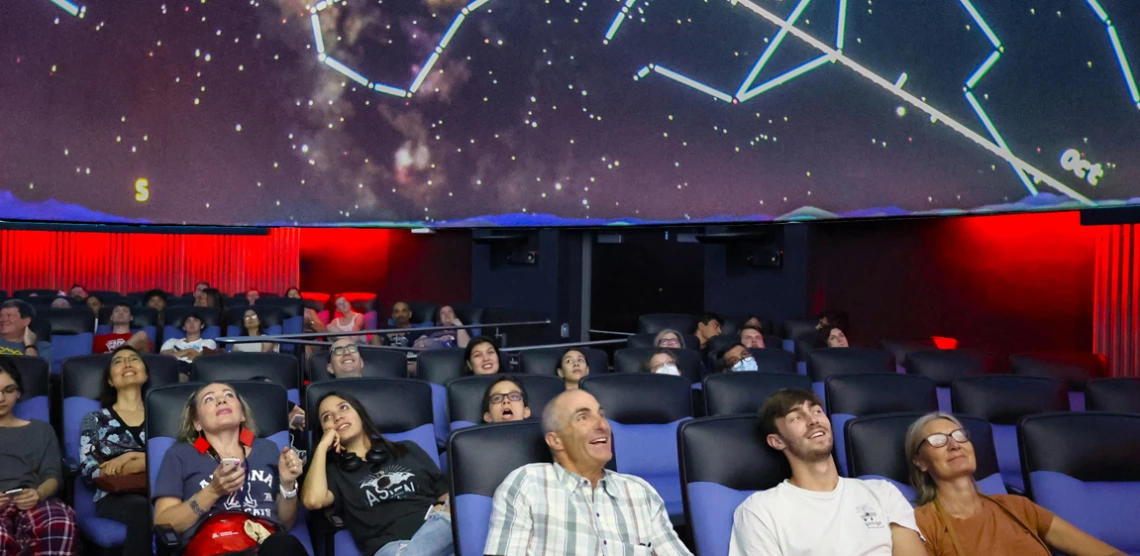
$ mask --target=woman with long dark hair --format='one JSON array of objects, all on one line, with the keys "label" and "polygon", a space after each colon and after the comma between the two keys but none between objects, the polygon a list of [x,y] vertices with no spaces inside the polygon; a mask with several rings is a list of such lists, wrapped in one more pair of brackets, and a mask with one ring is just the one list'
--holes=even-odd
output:
[{"label": "woman with long dark hair", "polygon": [[424,555],[450,555],[454,551],[448,502],[448,482],[426,452],[412,441],[391,442],[383,437],[360,402],[349,393],[334,392],[324,396],[319,403],[318,416],[323,435],[313,453],[302,495],[303,504],[311,511],[334,507],[341,516],[361,553],[379,556],[395,556],[403,552]]},{"label": "woman with long dark hair", "polygon": [[465,349],[464,362],[464,374],[486,375],[500,373],[500,363],[497,344],[491,338],[483,336],[472,338]]},{"label": "woman with long dark hair", "polygon": [[[248,308],[244,311],[241,327],[242,331],[241,336],[255,337],[266,336],[265,327],[256,311],[252,308]],[[279,349],[279,344],[272,342],[262,342],[260,343],[245,343],[233,344],[233,351],[250,352],[277,352]]]}]

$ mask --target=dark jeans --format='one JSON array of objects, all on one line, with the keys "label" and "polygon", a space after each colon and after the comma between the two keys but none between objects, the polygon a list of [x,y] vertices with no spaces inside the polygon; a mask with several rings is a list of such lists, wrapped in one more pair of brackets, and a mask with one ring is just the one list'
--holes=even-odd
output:
[{"label": "dark jeans", "polygon": [[127,555],[152,553],[152,537],[151,512],[149,502],[143,494],[109,494],[95,503],[96,516],[126,524],[127,531],[122,554]]},{"label": "dark jeans", "polygon": [[280,532],[270,535],[259,547],[258,554],[265,556],[309,556],[301,542],[295,537],[286,532]]}]

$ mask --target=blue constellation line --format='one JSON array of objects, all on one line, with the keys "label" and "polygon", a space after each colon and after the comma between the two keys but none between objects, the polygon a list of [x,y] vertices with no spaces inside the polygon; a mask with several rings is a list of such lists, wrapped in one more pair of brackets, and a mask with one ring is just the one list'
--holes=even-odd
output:
[{"label": "blue constellation line", "polygon": [[310,21],[319,61],[342,75],[365,87],[381,93],[403,98],[408,98],[414,95],[420,88],[461,26],[468,16],[492,0],[474,0],[461,9],[407,89],[371,80],[333,57],[327,53],[321,30],[319,13],[336,4],[338,0],[323,0],[310,9]]}]

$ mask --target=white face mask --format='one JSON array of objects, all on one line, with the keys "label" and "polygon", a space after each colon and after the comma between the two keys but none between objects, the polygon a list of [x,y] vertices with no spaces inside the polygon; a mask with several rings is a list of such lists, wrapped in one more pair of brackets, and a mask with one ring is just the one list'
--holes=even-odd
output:
[{"label": "white face mask", "polygon": [[758,371],[758,366],[753,357],[748,357],[741,360],[735,364],[731,369],[735,372],[744,371]]},{"label": "white face mask", "polygon": [[676,376],[680,375],[678,368],[672,364],[664,364],[656,369],[656,374],[660,374]]}]

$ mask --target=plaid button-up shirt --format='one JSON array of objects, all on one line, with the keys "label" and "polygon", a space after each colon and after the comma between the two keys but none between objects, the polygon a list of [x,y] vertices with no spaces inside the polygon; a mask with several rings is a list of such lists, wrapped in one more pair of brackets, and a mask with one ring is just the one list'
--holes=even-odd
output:
[{"label": "plaid button-up shirt", "polygon": [[496,490],[485,554],[506,556],[527,555],[614,555],[654,555],[658,556],[691,555],[674,532],[663,501],[653,487],[639,477],[607,471],[595,490],[590,481],[568,471],[558,464],[528,464],[513,471]]}]

